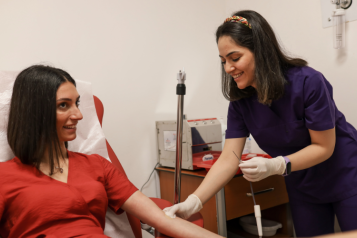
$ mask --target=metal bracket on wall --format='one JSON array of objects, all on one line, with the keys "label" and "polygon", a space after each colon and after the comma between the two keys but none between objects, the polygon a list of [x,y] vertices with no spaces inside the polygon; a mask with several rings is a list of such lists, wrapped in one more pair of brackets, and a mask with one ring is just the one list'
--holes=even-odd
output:
[{"label": "metal bracket on wall", "polygon": [[346,10],[346,22],[354,21],[357,20],[357,4],[352,4],[352,0],[321,0],[321,8],[322,22],[322,26],[323,28],[332,27],[332,11],[341,8]]}]

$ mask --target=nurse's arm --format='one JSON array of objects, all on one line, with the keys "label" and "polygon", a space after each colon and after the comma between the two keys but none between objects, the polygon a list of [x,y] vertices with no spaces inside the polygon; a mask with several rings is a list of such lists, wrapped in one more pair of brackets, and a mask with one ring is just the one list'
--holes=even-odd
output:
[{"label": "nurse's arm", "polygon": [[143,222],[153,227],[159,231],[159,232],[172,237],[183,237],[202,238],[217,238],[222,237],[202,228],[194,224],[180,218],[171,218],[165,215],[165,214],[154,202],[139,191],[137,191],[127,199],[127,201],[123,204],[121,208],[127,212],[133,215],[139,219]]},{"label": "nurse's arm", "polygon": [[238,169],[239,162],[233,151],[238,155],[236,156],[241,156],[244,146],[247,137],[242,138],[226,139],[224,147],[222,153],[218,159],[213,165],[200,185],[196,190],[194,194],[200,198],[202,204],[204,204],[232,179]]},{"label": "nurse's arm", "polygon": [[286,155],[291,162],[291,171],[296,171],[306,169],[318,164],[330,158],[334,151],[336,140],[335,128],[323,131],[319,131],[309,130],[310,135],[311,139],[311,144],[303,149],[295,153],[290,155]]},{"label": "nurse's arm", "polygon": [[332,234],[319,236],[316,238],[356,238],[357,236],[357,231],[350,231],[348,232],[340,232],[336,234]]}]

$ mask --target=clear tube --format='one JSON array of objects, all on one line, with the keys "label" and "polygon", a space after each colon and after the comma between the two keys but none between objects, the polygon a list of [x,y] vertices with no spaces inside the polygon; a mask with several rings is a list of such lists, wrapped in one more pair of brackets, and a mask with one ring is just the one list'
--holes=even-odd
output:
[{"label": "clear tube", "polygon": [[343,9],[338,9],[333,12],[333,17],[332,15],[333,21],[333,46],[336,50],[337,49],[345,47],[345,13]]}]

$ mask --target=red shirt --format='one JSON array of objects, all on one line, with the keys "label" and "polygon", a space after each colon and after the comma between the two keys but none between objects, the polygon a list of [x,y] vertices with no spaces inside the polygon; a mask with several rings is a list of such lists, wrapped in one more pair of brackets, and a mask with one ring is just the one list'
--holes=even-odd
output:
[{"label": "red shirt", "polygon": [[5,238],[36,237],[43,234],[41,237],[52,236],[61,238],[68,237],[93,237],[100,238],[108,237],[103,234],[106,211],[108,206],[118,214],[122,213],[121,206],[137,189],[128,179],[125,174],[120,173],[118,169],[104,158],[98,155],[87,155],[68,151],[68,180],[65,184],[42,173],[33,166],[25,165],[16,157],[9,161],[0,163],[0,237]]}]

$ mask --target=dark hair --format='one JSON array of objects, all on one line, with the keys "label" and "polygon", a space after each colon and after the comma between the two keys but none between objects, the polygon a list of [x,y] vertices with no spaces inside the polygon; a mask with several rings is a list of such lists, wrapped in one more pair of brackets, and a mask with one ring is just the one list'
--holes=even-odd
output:
[{"label": "dark hair", "polygon": [[235,22],[226,22],[219,26],[216,32],[216,42],[218,43],[219,38],[223,36],[229,36],[240,46],[248,48],[254,54],[255,64],[254,78],[256,85],[256,89],[251,86],[244,89],[239,89],[231,76],[225,72],[222,64],[222,93],[227,100],[233,101],[252,96],[257,92],[258,101],[264,104],[269,104],[273,100],[279,99],[284,93],[284,86],[286,82],[284,72],[289,68],[295,66],[306,66],[308,62],[299,58],[292,58],[286,55],[283,51],[277,40],[273,30],[267,21],[257,12],[249,10],[235,12],[232,16],[240,16],[246,18],[251,25],[251,29],[243,24]]},{"label": "dark hair", "polygon": [[8,142],[14,154],[20,159],[23,164],[34,165],[39,169],[40,164],[45,152],[48,152],[51,170],[50,174],[53,174],[55,162],[59,166],[59,155],[63,155],[60,149],[60,144],[57,133],[56,124],[56,96],[59,86],[63,83],[68,81],[76,86],[75,82],[71,76],[66,72],[60,69],[48,66],[40,65],[34,65],[20,72],[15,81],[10,105],[10,109],[7,133]]}]

